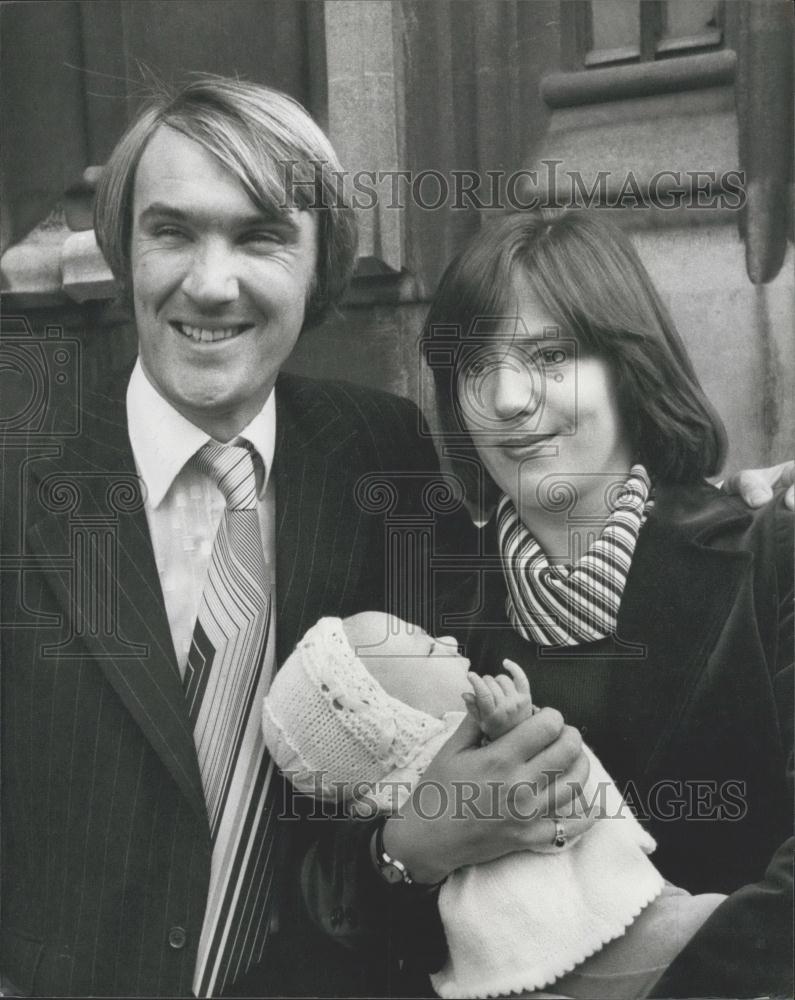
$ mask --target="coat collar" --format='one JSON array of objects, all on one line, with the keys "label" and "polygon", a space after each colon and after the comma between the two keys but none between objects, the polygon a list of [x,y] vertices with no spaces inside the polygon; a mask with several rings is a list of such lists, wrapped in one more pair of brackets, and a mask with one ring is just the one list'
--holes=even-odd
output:
[{"label": "coat collar", "polygon": [[81,436],[65,443],[59,456],[50,462],[30,462],[31,488],[27,494],[41,502],[28,521],[27,542],[63,608],[63,621],[72,623],[72,633],[44,652],[45,656],[68,659],[102,671],[199,815],[207,819],[199,770],[142,499],[127,431],[124,395],[127,372],[99,392],[85,391],[81,400]]},{"label": "coat collar", "polygon": [[701,546],[708,545],[711,539],[732,525],[740,526],[750,524],[753,514],[741,500],[722,491],[704,481],[694,485],[662,484],[655,487],[655,507],[651,514],[650,519],[682,539]]},{"label": "coat collar", "polygon": [[342,592],[354,583],[348,576],[359,567],[362,541],[352,508],[356,476],[361,472],[352,459],[356,451],[355,430],[341,410],[334,395],[327,390],[323,383],[282,374],[276,382],[277,440],[273,472],[276,496],[277,584],[277,664],[283,663],[302,634],[324,613],[334,613]]},{"label": "coat collar", "polygon": [[727,530],[739,529],[751,522],[751,513],[738,501],[705,484],[694,487],[674,487],[657,490],[657,504],[639,538],[618,620],[617,635],[621,642],[640,651],[639,670],[648,683],[634,686],[632,697],[616,675],[611,696],[627,708],[622,717],[633,730],[641,766],[651,768],[663,752],[703,672],[734,604],[751,556],[748,552],[723,549],[712,543]]}]

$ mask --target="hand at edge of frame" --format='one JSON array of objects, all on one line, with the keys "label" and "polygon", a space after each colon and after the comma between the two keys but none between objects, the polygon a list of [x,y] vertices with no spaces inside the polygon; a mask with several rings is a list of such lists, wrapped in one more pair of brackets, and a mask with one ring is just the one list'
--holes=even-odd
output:
[{"label": "hand at edge of frame", "polygon": [[790,510],[795,510],[795,461],[790,460],[771,467],[742,470],[728,477],[722,486],[725,492],[739,496],[749,507],[756,508],[761,507],[773,497],[773,490],[786,487],[785,504]]}]

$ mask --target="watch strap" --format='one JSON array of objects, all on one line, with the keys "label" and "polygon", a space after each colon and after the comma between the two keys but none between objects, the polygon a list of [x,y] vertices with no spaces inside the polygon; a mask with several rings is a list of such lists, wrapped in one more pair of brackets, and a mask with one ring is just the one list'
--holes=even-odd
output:
[{"label": "watch strap", "polygon": [[391,869],[399,873],[402,884],[411,886],[415,884],[405,864],[387,852],[384,845],[384,830],[386,823],[386,817],[382,817],[377,826],[375,834],[375,846],[376,864],[383,875],[385,869]]},{"label": "watch strap", "polygon": [[[405,864],[387,852],[384,845],[384,833],[387,817],[381,817],[376,825],[373,847],[376,865],[383,880],[393,885],[402,885],[410,887],[414,893],[422,896],[430,895],[438,890],[446,879],[433,883],[416,882]],[[386,873],[388,869],[400,876],[391,879]]]}]

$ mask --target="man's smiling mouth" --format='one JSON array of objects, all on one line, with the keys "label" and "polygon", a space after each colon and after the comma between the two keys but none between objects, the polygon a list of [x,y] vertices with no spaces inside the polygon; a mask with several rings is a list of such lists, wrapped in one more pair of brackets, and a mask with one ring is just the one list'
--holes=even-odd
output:
[{"label": "man's smiling mouth", "polygon": [[193,341],[206,343],[223,341],[231,339],[251,328],[251,324],[239,324],[223,327],[208,327],[196,326],[172,320],[169,324],[182,335]]}]

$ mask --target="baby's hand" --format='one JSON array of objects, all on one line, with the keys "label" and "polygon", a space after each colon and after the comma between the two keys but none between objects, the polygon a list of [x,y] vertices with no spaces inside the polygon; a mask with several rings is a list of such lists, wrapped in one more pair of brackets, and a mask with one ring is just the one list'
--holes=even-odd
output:
[{"label": "baby's hand", "polygon": [[467,706],[467,711],[479,724],[483,732],[491,741],[513,729],[517,724],[533,714],[533,708],[528,679],[521,668],[511,660],[505,659],[502,665],[508,673],[495,676],[480,676],[472,672],[467,675],[474,693],[466,693],[462,696]]}]

